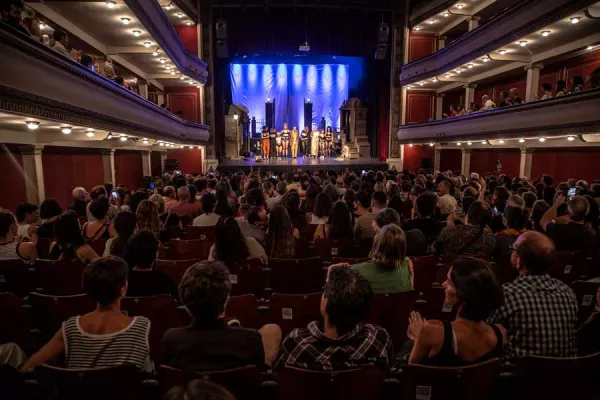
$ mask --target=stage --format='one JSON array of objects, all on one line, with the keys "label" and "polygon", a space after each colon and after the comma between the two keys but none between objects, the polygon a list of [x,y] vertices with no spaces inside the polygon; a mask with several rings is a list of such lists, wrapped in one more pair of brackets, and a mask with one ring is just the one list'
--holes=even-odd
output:
[{"label": "stage", "polygon": [[320,159],[304,158],[293,159],[291,158],[281,160],[262,162],[257,162],[252,159],[246,159],[234,160],[226,159],[219,162],[218,166],[218,170],[222,172],[236,172],[240,170],[246,171],[252,167],[255,169],[269,170],[278,173],[287,172],[299,169],[304,171],[325,170],[343,171],[346,167],[352,170],[387,170],[389,165],[384,161],[380,161],[375,158],[362,158],[354,159],[345,159],[343,160],[331,158]]}]

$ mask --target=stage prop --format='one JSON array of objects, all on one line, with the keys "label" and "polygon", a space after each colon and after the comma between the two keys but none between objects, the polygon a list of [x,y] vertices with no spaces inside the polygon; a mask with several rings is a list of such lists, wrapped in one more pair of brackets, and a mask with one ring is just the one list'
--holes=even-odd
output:
[{"label": "stage prop", "polygon": [[366,157],[370,157],[370,144],[366,133],[367,119],[367,108],[362,106],[360,100],[356,98],[350,98],[340,107],[342,143],[348,145],[349,154],[351,159]]},{"label": "stage prop", "polygon": [[242,105],[238,104],[230,105],[227,115],[225,115],[225,157],[229,159],[241,159],[243,154],[250,152],[249,122],[248,109]]}]

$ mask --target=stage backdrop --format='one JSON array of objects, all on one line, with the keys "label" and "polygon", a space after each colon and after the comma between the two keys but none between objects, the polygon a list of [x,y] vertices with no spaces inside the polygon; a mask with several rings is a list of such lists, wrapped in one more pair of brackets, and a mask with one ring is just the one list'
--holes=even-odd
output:
[{"label": "stage backdrop", "polygon": [[[327,126],[340,127],[340,106],[348,98],[350,69],[352,65],[331,63],[327,64],[253,64],[231,63],[230,68],[232,99],[233,103],[243,105],[248,108],[250,118],[255,117],[257,122],[265,120],[265,102],[268,97],[275,102],[275,127],[278,131],[282,129],[284,121],[288,123],[290,131],[294,125],[300,130],[305,126],[310,127],[310,123],[304,121],[304,102],[308,97],[313,104],[312,123],[319,125],[322,117],[325,119]],[[261,130],[261,126],[257,126],[257,131]]]}]

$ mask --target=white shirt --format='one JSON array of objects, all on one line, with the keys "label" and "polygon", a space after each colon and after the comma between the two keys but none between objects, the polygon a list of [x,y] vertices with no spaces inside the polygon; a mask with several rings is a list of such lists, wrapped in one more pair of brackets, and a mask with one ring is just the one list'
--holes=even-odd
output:
[{"label": "white shirt", "polygon": [[266,199],[266,206],[269,211],[275,206],[280,204],[281,202],[282,195],[279,195],[279,194],[274,197],[273,197]]},{"label": "white shirt", "polygon": [[62,54],[70,59],[71,59],[71,52],[64,47],[61,43],[57,42],[56,41],[52,49]]},{"label": "white shirt", "polygon": [[192,225],[195,226],[205,227],[210,226],[215,226],[219,220],[220,216],[218,214],[214,213],[209,213],[207,214],[203,214],[199,216],[194,219]]},{"label": "white shirt", "polygon": [[484,103],[484,107],[483,105],[482,109],[487,110],[491,109],[496,108],[496,104],[490,99],[489,99]]},{"label": "white shirt", "polygon": [[439,197],[438,200],[438,205],[440,209],[441,214],[449,214],[451,213],[458,208],[458,205],[456,199],[452,196],[448,194]]},{"label": "white shirt", "polygon": [[29,235],[28,230],[30,226],[30,224],[18,224],[18,226],[17,237],[24,238],[29,238]]}]

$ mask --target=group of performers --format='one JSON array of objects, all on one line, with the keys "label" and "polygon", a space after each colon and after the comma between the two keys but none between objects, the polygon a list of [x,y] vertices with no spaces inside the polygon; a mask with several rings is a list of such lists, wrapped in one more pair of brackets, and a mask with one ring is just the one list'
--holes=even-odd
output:
[{"label": "group of performers", "polygon": [[302,157],[322,158],[332,157],[334,152],[333,136],[333,132],[330,126],[325,130],[320,131],[316,130],[309,132],[309,128],[305,127],[300,133],[294,125],[292,131],[288,130],[288,124],[284,123],[282,131],[278,132],[273,128],[263,126],[260,144],[257,149],[265,160],[275,160],[283,158],[289,158],[291,149],[291,157],[296,159],[300,150]]}]

